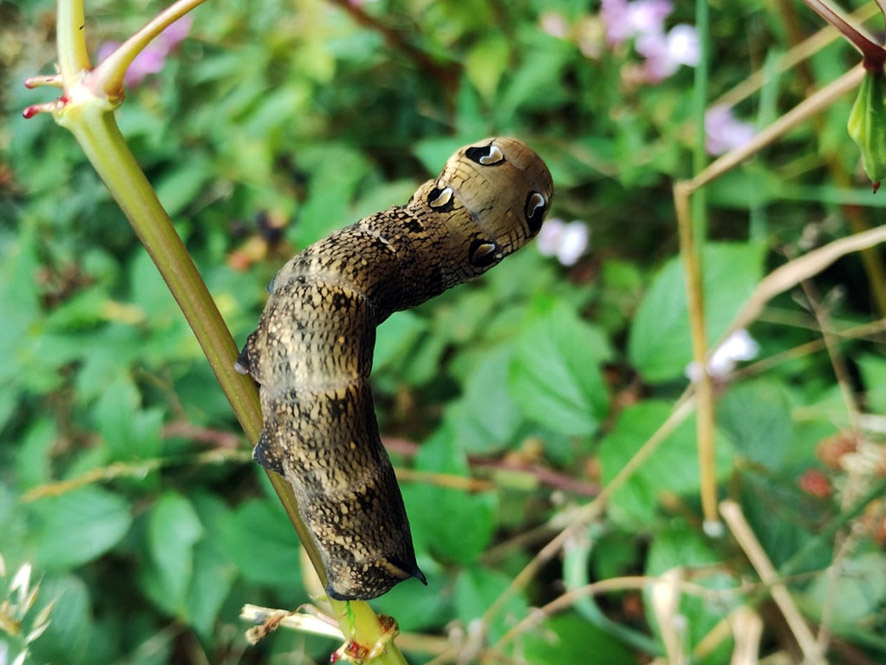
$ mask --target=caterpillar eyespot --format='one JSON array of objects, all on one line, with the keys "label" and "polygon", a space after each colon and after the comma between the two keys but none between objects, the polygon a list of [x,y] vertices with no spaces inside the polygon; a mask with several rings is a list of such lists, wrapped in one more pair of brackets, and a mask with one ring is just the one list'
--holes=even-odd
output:
[{"label": "caterpillar eyespot", "polygon": [[526,217],[529,228],[532,233],[536,233],[539,231],[547,211],[548,202],[544,196],[537,192],[532,192],[527,199],[526,208]]},{"label": "caterpillar eyespot", "polygon": [[453,201],[453,191],[451,187],[446,187],[442,189],[435,188],[429,193],[428,200],[428,205],[432,208],[440,210],[447,209],[445,210],[451,209]]},{"label": "caterpillar eyespot", "polygon": [[496,254],[498,248],[496,244],[481,240],[475,240],[472,244],[470,252],[470,259],[472,264],[479,267],[483,267],[490,266],[498,261],[501,257]]},{"label": "caterpillar eyespot", "polygon": [[287,262],[271,281],[271,294],[256,330],[249,337],[235,363],[236,371],[250,375],[259,385],[265,426],[252,454],[257,463],[284,476],[293,488],[302,517],[327,569],[327,595],[342,600],[375,598],[411,576],[427,583],[417,564],[404,505],[390,461],[380,440],[369,383],[376,327],[396,311],[410,308],[457,284],[476,277],[525,244],[538,232],[553,195],[552,177],[543,161],[523,143],[511,138],[492,138],[460,149],[446,163],[439,177],[423,184],[405,206],[396,206],[369,216],[313,244]]},{"label": "caterpillar eyespot", "polygon": [[492,142],[489,146],[479,147],[474,147],[468,148],[465,152],[465,156],[481,165],[488,166],[498,164],[504,160],[504,156],[500,148]]}]

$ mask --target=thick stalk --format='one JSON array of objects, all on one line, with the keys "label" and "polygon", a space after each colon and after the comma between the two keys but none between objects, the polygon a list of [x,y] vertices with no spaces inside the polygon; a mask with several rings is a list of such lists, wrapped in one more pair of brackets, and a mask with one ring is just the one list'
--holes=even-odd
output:
[{"label": "thick stalk", "polygon": [[[237,348],[227,327],[196,267],[153,190],[128,148],[112,114],[120,98],[108,99],[106,91],[118,89],[125,67],[109,68],[115,75],[97,70],[90,72],[84,34],[83,0],[58,0],[58,54],[64,94],[52,109],[56,122],[70,130],[144,245],[188,321],[244,431],[251,440],[257,439],[263,425],[257,391],[252,381],[233,370]],[[367,603],[330,601],[346,638],[370,647],[384,645],[376,660],[381,663],[406,663],[396,644],[390,640],[391,632],[382,625]],[[290,485],[279,475],[269,472],[269,476],[322,582],[326,584],[326,571],[310,533],[300,517]],[[192,3],[186,1],[177,3],[180,8]]]}]

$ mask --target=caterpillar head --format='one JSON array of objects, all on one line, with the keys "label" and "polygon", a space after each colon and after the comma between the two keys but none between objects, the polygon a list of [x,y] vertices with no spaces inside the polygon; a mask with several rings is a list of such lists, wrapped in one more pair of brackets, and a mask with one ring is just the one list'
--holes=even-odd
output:
[{"label": "caterpillar head", "polygon": [[545,163],[525,144],[515,139],[494,136],[461,148],[448,160],[438,178],[424,184],[415,194],[408,205],[414,209],[423,207],[441,215],[446,227],[445,245],[447,254],[458,258],[461,269],[468,277],[479,275],[524,245],[537,234],[550,207],[553,191],[552,177]]}]

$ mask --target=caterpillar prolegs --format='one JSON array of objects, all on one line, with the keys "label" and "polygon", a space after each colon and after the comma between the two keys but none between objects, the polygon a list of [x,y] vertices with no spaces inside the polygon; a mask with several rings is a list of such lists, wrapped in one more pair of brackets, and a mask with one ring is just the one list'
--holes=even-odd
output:
[{"label": "caterpillar prolegs", "polygon": [[260,387],[264,429],[253,453],[257,463],[284,476],[294,489],[301,515],[315,540],[328,572],[327,594],[339,600],[375,598],[410,576],[427,583],[417,565],[407,517],[392,465],[380,441],[369,382],[377,326],[395,311],[407,309],[485,272],[536,235],[549,208],[553,192],[552,176],[543,161],[522,142],[508,138],[490,138],[458,150],[446,163],[439,177],[422,184],[406,205],[375,213],[309,246],[283,266],[269,285],[270,296],[256,331],[250,335],[238,359],[236,369],[253,377]]}]

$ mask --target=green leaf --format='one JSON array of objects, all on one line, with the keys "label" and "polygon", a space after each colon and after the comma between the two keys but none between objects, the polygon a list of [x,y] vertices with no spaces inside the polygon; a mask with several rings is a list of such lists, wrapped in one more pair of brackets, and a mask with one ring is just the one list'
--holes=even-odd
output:
[{"label": "green leaf", "polygon": [[525,30],[521,35],[521,43],[519,50],[523,55],[521,62],[515,67],[500,96],[500,100],[495,109],[497,118],[506,123],[518,109],[548,109],[560,104],[567,94],[562,84],[561,71],[568,63],[573,53],[573,47],[565,41],[534,30]]},{"label": "green leaf", "polygon": [[48,418],[38,420],[28,428],[19,445],[16,455],[16,466],[22,488],[30,488],[51,481],[51,470],[52,450],[58,440],[58,433],[54,422]]},{"label": "green leaf", "polygon": [[396,618],[401,631],[424,631],[448,622],[452,616],[452,595],[443,590],[448,582],[445,570],[431,558],[418,555],[419,566],[428,579],[428,587],[424,586],[416,580],[409,580],[395,586],[391,591],[372,601],[376,611]]},{"label": "green leaf", "polygon": [[309,195],[302,209],[295,231],[295,239],[298,246],[303,247],[323,237],[333,230],[357,221],[349,215],[350,204],[359,181],[369,171],[369,165],[361,154],[348,146],[328,144],[304,150],[300,157],[305,167],[309,169]]},{"label": "green leaf", "polygon": [[460,448],[468,453],[491,454],[507,447],[523,420],[507,389],[507,380],[512,353],[508,347],[502,347],[483,355],[481,361],[476,365],[466,381],[463,396],[448,409],[446,419],[451,425]]},{"label": "green leaf", "polygon": [[447,159],[459,148],[478,137],[454,137],[444,136],[418,141],[413,148],[416,156],[429,174],[437,174]]},{"label": "green leaf", "polygon": [[427,328],[426,320],[408,311],[402,311],[394,314],[378,327],[376,333],[376,345],[374,353],[374,366],[376,370],[391,365],[400,365],[410,349]]},{"label": "green leaf", "polygon": [[[461,571],[456,579],[453,592],[456,617],[464,625],[468,625],[483,615],[486,610],[505,590],[511,581],[509,577],[498,571],[479,567],[470,567]],[[488,632],[491,643],[501,636],[513,623],[511,617],[523,617],[529,607],[523,594],[515,594],[508,598]]]},{"label": "green leaf", "polygon": [[169,334],[171,325],[181,320],[182,316],[174,299],[150,257],[146,252],[138,252],[133,258],[130,264],[131,301],[134,306],[138,307],[143,311],[146,318],[146,322],[154,330],[159,330]]},{"label": "green leaf", "polygon": [[848,131],[850,136],[857,145],[861,153],[864,170],[874,185],[875,191],[886,174],[886,100],[886,74],[882,69],[878,71],[866,71],[848,119]]},{"label": "green leaf", "polygon": [[[682,377],[692,355],[684,269],[679,257],[669,261],[656,277],[642,300],[630,331],[628,346],[629,359],[649,383],[657,383],[671,381]],[[703,282],[705,314],[707,337],[711,345],[718,341],[762,277],[762,261],[765,245],[753,243],[710,243],[703,251]]]},{"label": "green leaf", "polygon": [[[646,562],[645,575],[655,577],[676,568],[687,570],[710,568],[720,562],[720,557],[710,547],[706,538],[683,523],[676,522],[657,533],[650,546]],[[736,606],[742,603],[742,598],[736,595],[724,596],[720,603],[713,603],[701,597],[676,591],[679,595],[678,612],[685,617],[691,649],[726,615]],[[734,588],[736,580],[728,575],[714,571],[703,574],[693,575],[692,582],[711,589]],[[702,662],[713,664],[723,662],[729,652],[728,643]],[[649,590],[645,590],[647,621],[658,630],[658,623],[652,608]]]},{"label": "green leaf", "polygon": [[37,551],[36,558],[38,566],[50,570],[55,570],[72,568],[99,557],[119,542],[129,529],[132,519],[129,506],[123,498],[106,490],[96,487],[85,487],[57,497],[41,500],[37,505],[37,511],[42,519],[36,542]]},{"label": "green leaf", "polygon": [[127,461],[154,458],[159,454],[162,447],[162,428],[163,414],[160,410],[140,411],[141,396],[130,377],[121,375],[108,385],[93,410],[97,428],[111,454],[112,459],[116,461]]},{"label": "green leaf", "polygon": [[299,564],[299,538],[277,499],[253,499],[245,502],[238,507],[233,516],[223,527],[224,541],[227,552],[244,578],[252,583],[270,585],[276,588],[292,590],[302,588]]},{"label": "green leaf", "polygon": [[72,575],[51,576],[42,581],[31,616],[35,616],[47,606],[53,603],[48,627],[42,636],[29,645],[34,663],[64,663],[68,665],[75,665],[92,662],[85,651],[94,629],[90,596],[87,586],[80,578]]},{"label": "green leaf", "polygon": [[886,568],[886,557],[883,552],[867,551],[844,559],[839,567],[839,575],[833,588],[829,588],[830,581],[828,574],[821,574],[817,576],[808,590],[808,596],[816,616],[821,617],[825,603],[830,607],[829,622],[837,630],[856,629],[866,623],[872,623],[878,611],[882,612],[882,608],[886,602],[886,577],[883,573]]},{"label": "green leaf", "polygon": [[195,201],[210,181],[213,170],[206,159],[198,155],[192,155],[189,159],[172,166],[157,183],[155,189],[158,197],[170,217],[174,217],[182,212]]},{"label": "green leaf", "polygon": [[791,446],[793,437],[793,425],[788,397],[778,382],[766,378],[733,385],[719,400],[717,409],[718,423],[731,438],[736,450],[751,460],[774,469],[780,468]]},{"label": "green leaf", "polygon": [[[795,473],[789,473],[786,481],[779,481],[765,475],[744,471],[740,475],[740,500],[744,514],[753,532],[775,566],[780,567],[808,545],[812,537],[807,527],[822,523],[828,518],[829,509],[803,495],[797,486]],[[825,548],[820,548],[804,559],[802,569],[791,572],[805,572],[826,567],[830,562],[830,552]]]},{"label": "green leaf", "polygon": [[636,662],[632,654],[615,639],[589,622],[579,617],[568,614],[551,618],[544,622],[540,628],[527,634],[524,643],[524,656],[526,661],[535,665],[562,665],[566,663],[586,663],[590,662],[608,665],[634,665]]},{"label": "green leaf", "polygon": [[866,404],[870,412],[880,414],[886,414],[886,358],[869,353],[860,356],[857,360],[866,391]]},{"label": "green leaf", "polygon": [[579,319],[570,308],[562,304],[541,299],[536,304],[518,338],[515,355],[510,367],[508,387],[514,401],[525,416],[556,432],[569,435],[591,435],[596,431],[599,421],[608,413],[608,394],[599,367],[611,354],[603,335],[594,327]]},{"label": "green leaf", "polygon": [[235,567],[225,554],[218,541],[210,539],[203,539],[193,548],[193,572],[187,592],[185,602],[190,623],[204,639],[210,639],[215,621],[224,602],[228,595],[237,572]]},{"label": "green leaf", "polygon": [[486,32],[481,39],[469,52],[465,62],[465,74],[487,102],[493,101],[500,80],[508,64],[509,52],[509,43],[502,33],[495,31]]},{"label": "green leaf", "polygon": [[156,585],[152,590],[152,597],[159,602],[161,606],[180,616],[185,617],[185,597],[194,569],[193,549],[203,532],[203,528],[194,508],[187,498],[175,492],[166,492],[154,505],[148,517],[148,547],[151,559],[156,575]]},{"label": "green leaf", "polygon": [[[660,493],[667,491],[685,495],[697,492],[699,488],[699,476],[694,418],[682,424],[666,439],[658,447],[622,486],[614,492],[610,500],[612,519],[626,527],[648,528],[654,519]],[[604,485],[608,484],[666,419],[671,411],[671,405],[662,401],[647,400],[626,408],[619,416],[612,430],[600,444],[598,455]],[[715,449],[717,478],[724,478],[731,469],[732,459],[731,450],[726,438],[717,436]]]},{"label": "green leaf", "polygon": [[[497,502],[495,495],[489,492],[470,494],[463,491],[423,483],[405,485],[401,488],[412,528],[414,541],[418,550],[426,549],[431,551],[440,559],[445,561],[468,562],[475,560],[478,554],[483,551],[492,538],[494,528]],[[467,476],[467,461],[463,453],[456,448],[451,431],[444,427],[422,446],[416,458],[416,468],[428,472]]]}]

